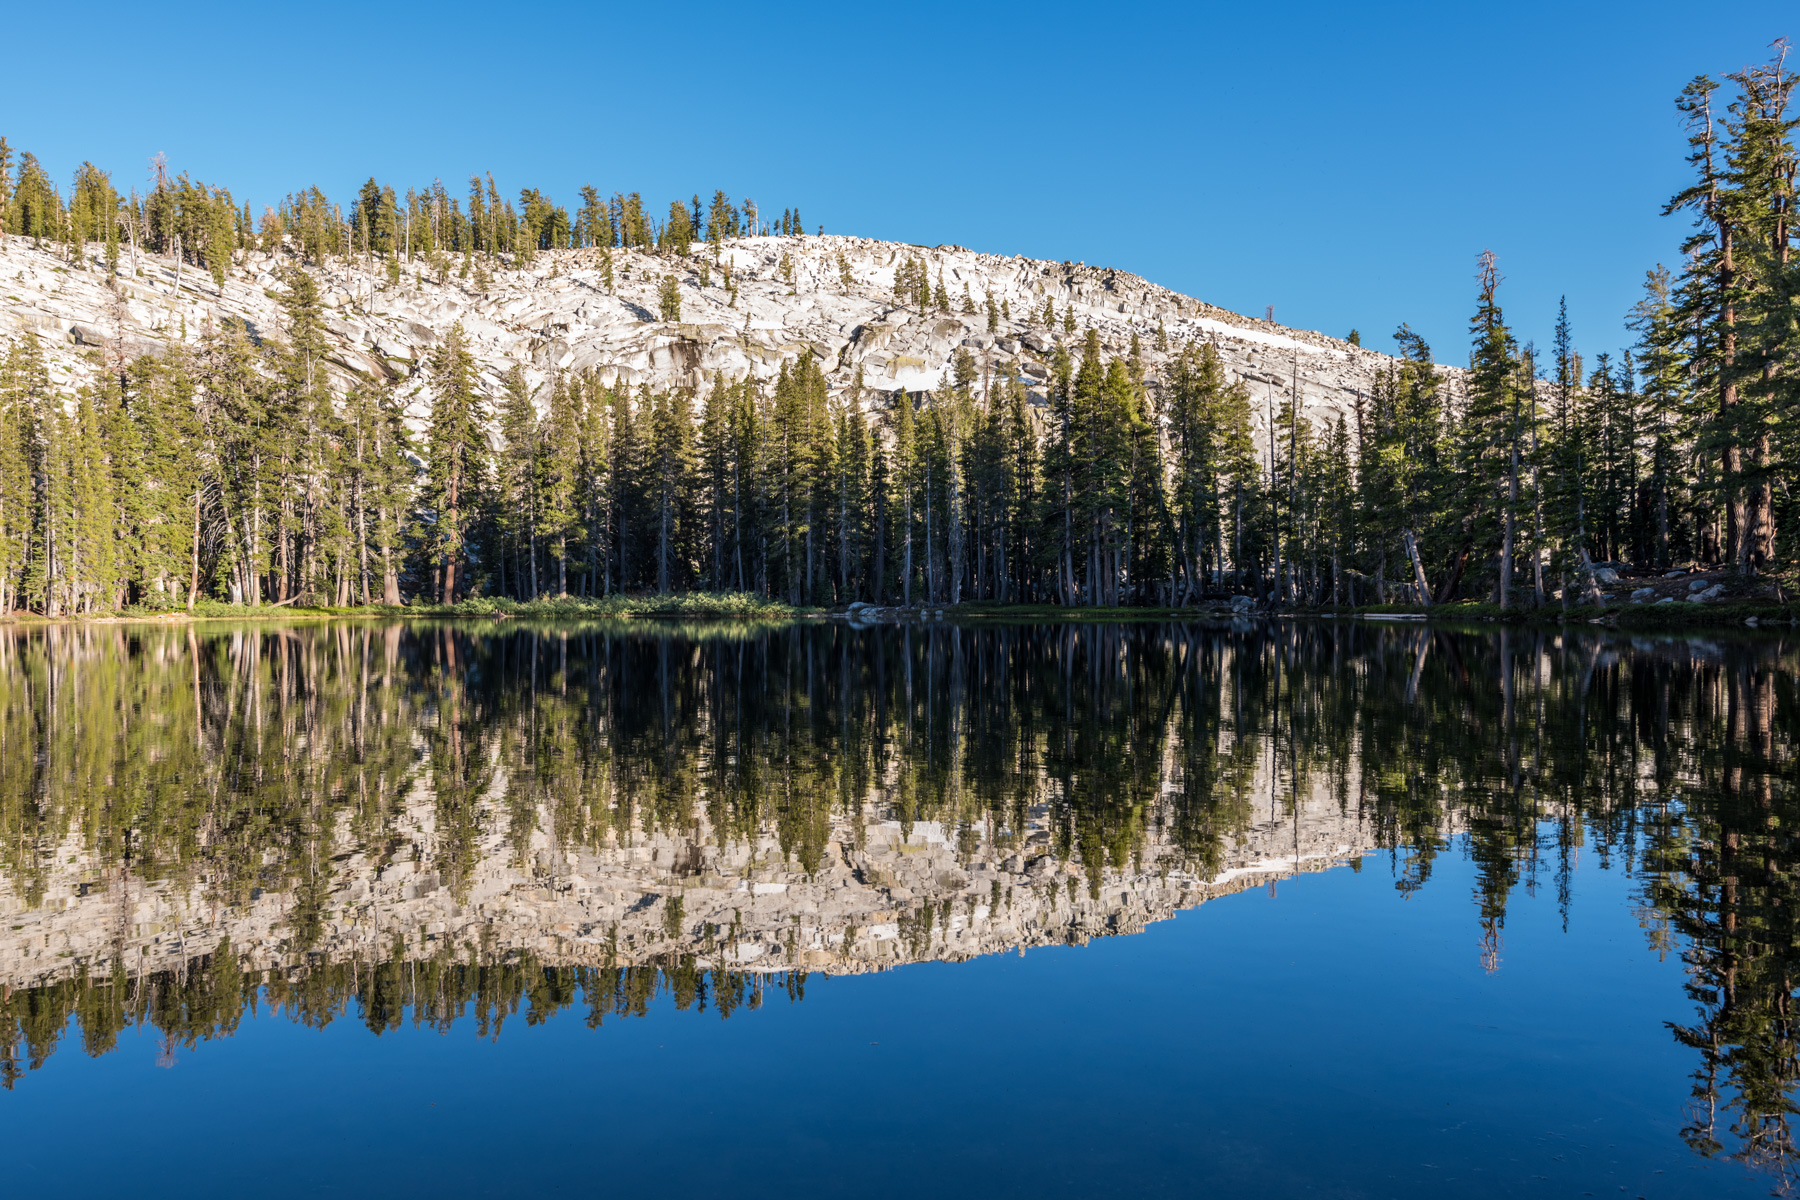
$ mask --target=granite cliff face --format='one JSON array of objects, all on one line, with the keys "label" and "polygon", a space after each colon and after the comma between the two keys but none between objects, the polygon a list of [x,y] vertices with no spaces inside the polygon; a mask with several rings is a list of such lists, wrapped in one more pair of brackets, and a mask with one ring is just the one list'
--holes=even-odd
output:
[{"label": "granite cliff face", "polygon": [[[595,370],[604,382],[699,390],[718,380],[772,379],[785,361],[810,352],[823,364],[833,388],[849,387],[860,369],[868,389],[922,391],[939,387],[958,348],[968,348],[984,373],[1015,361],[1028,381],[1041,385],[1058,338],[1080,342],[1091,328],[1109,353],[1124,354],[1136,334],[1153,387],[1162,366],[1186,342],[1212,342],[1230,374],[1249,383],[1259,427],[1270,399],[1284,398],[1297,380],[1304,412],[1318,423],[1347,416],[1391,358],[1326,336],[1233,314],[1120,271],[1071,264],[829,235],[741,238],[682,257],[613,250],[614,285],[607,289],[596,250],[541,252],[528,270],[494,269],[484,290],[453,272],[441,281],[422,266],[409,266],[395,285],[381,271],[335,260],[314,270],[329,310],[330,366],[342,384],[358,378],[397,384],[422,417],[430,400],[420,367],[451,326],[461,321],[489,389],[516,363],[536,385],[555,371]],[[0,239],[0,337],[16,338],[32,330],[46,343],[59,381],[78,381],[112,361],[194,340],[210,325],[243,320],[258,337],[280,337],[282,277],[297,261],[288,253],[243,252],[221,288],[202,270],[140,252],[123,254],[115,292],[96,257],[81,266],[19,237]],[[894,303],[895,274],[915,260],[950,296],[952,313],[921,311]],[[681,321],[660,321],[660,289],[665,275],[676,278],[681,301]],[[989,333],[984,306],[989,299],[1012,314]],[[1055,306],[1055,331],[1040,320],[1047,300]],[[1062,332],[1063,312],[1072,310],[1076,333]]]}]

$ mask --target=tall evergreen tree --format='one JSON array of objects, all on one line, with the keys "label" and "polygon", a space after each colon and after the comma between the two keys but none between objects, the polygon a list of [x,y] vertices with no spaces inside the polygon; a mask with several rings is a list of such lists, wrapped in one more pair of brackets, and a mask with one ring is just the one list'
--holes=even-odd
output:
[{"label": "tall evergreen tree", "polygon": [[458,572],[468,564],[468,539],[471,514],[477,508],[488,462],[488,444],[483,428],[487,410],[475,383],[474,364],[461,323],[457,322],[432,356],[428,367],[433,395],[426,442],[428,469],[425,486],[424,507],[429,525],[424,534],[440,603],[450,603],[458,599]]}]

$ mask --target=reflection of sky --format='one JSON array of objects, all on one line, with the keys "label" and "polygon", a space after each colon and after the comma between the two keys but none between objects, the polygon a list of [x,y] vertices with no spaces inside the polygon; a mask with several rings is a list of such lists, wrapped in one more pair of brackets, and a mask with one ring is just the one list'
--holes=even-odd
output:
[{"label": "reflection of sky", "polygon": [[725,1022],[656,1002],[649,1017],[585,1028],[581,1002],[535,1028],[516,1015],[496,1042],[477,1040],[466,1021],[447,1036],[408,1028],[376,1038],[351,1016],[317,1032],[266,1015],[157,1069],[157,1037],[126,1031],[116,1053],[91,1060],[65,1045],[62,1060],[0,1096],[0,1122],[20,1193],[94,1194],[125,1182],[139,1195],[346,1193],[376,1179],[393,1195],[584,1194],[613,1190],[753,1195],[1525,1195],[1763,1196],[1768,1181],[1691,1156],[1678,1137],[1692,1061],[1662,1024],[1688,1018],[1679,959],[1650,953],[1633,914],[1635,881],[1588,858],[1574,872],[1574,921],[1564,934],[1553,888],[1512,895],[1498,971],[1484,972],[1469,902],[1476,871],[1460,853],[1439,856],[1430,885],[1403,902],[1384,857],[1216,901],[1129,938],[809,983],[803,1004],[772,991],[757,1014]]}]

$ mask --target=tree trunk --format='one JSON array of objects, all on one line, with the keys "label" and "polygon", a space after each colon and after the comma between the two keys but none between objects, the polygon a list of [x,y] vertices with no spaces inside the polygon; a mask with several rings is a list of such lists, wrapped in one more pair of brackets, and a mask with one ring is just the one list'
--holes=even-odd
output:
[{"label": "tree trunk", "polygon": [[912,499],[909,491],[906,514],[906,531],[904,543],[902,588],[903,604],[908,607],[912,606],[911,595],[913,573],[913,518]]},{"label": "tree trunk", "polygon": [[1584,545],[1580,548],[1579,559],[1584,578],[1587,598],[1596,607],[1603,607],[1605,602],[1602,596],[1589,553]]},{"label": "tree trunk", "polygon": [[194,609],[199,580],[199,563],[201,490],[196,486],[194,497],[189,586],[186,601],[186,610],[191,613]]},{"label": "tree trunk", "polygon": [[1451,569],[1436,597],[1436,603],[1447,603],[1454,595],[1469,561],[1472,545],[1469,541],[1465,540],[1453,561]]},{"label": "tree trunk", "polygon": [[1500,569],[1499,602],[1502,609],[1510,608],[1515,548],[1515,515],[1518,497],[1519,477],[1519,453],[1518,430],[1519,402],[1516,387],[1514,394],[1508,500],[1505,515]]},{"label": "tree trunk", "polygon": [[1419,600],[1422,607],[1430,608],[1431,604],[1431,594],[1417,549],[1415,535],[1410,528],[1402,529],[1402,540],[1413,569]]}]

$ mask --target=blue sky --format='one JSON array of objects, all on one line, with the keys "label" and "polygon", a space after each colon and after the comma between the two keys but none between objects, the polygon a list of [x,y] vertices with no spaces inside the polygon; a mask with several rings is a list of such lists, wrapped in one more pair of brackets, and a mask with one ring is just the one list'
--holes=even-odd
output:
[{"label": "blue sky", "polygon": [[1622,317],[1654,262],[1673,261],[1684,223],[1657,214],[1684,179],[1682,132],[1670,101],[1688,78],[1761,60],[1775,36],[1800,33],[1800,9],[1788,3],[1274,4],[719,6],[466,5],[449,0],[428,6],[111,5],[25,6],[9,14],[1,135],[38,155],[62,183],[91,158],[124,186],[141,183],[152,153],[261,207],[313,182],[342,199],[369,174],[404,187],[491,170],[505,191],[536,185],[567,204],[584,181],[666,202],[719,187],[773,211],[798,203],[810,228],[1115,266],[1230,308],[1340,335],[1357,326],[1379,348],[1402,319],[1425,333],[1442,362],[1465,359],[1477,252],[1498,253],[1507,315],[1522,337],[1547,344],[1559,295],[1567,294],[1578,343],[1590,353],[1623,343]]}]

